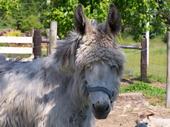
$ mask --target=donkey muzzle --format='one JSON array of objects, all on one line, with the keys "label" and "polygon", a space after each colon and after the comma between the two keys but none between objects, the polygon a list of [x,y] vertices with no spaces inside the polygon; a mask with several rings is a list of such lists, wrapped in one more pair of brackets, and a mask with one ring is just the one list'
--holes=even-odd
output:
[{"label": "donkey muzzle", "polygon": [[104,87],[96,86],[98,87],[89,87],[88,85],[87,90],[88,94],[89,94],[93,92],[102,92],[107,95],[108,95],[108,96],[110,100],[110,103],[109,104],[107,101],[102,102],[98,101],[96,103],[92,104],[92,109],[94,116],[98,119],[105,119],[108,115],[111,109],[110,106],[110,104],[111,102],[112,103],[115,96],[115,95],[114,91],[112,91]]}]

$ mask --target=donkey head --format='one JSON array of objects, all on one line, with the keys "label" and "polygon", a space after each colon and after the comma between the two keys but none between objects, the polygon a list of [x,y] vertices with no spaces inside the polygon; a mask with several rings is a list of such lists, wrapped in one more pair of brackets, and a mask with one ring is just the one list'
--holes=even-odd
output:
[{"label": "donkey head", "polygon": [[[76,51],[75,64],[77,68],[78,75],[81,75],[82,80],[81,85],[82,86],[78,93],[83,93],[86,97],[88,101],[94,115],[98,119],[105,119],[109,113],[112,107],[112,104],[115,100],[118,93],[119,85],[122,72],[123,68],[124,58],[121,52],[114,42],[114,35],[119,31],[120,27],[120,21],[118,13],[116,7],[111,3],[107,19],[105,23],[99,24],[95,22],[90,22],[85,16],[81,5],[78,6],[75,12],[75,23],[76,31],[80,34],[81,38],[79,45]],[[76,83],[79,84],[81,83]]]}]

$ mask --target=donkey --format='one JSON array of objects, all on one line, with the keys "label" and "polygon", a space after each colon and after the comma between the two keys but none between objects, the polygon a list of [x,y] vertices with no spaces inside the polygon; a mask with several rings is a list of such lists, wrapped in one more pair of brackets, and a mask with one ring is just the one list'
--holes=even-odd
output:
[{"label": "donkey", "polygon": [[90,127],[95,126],[95,119],[106,119],[111,110],[119,90],[119,86],[123,69],[124,61],[124,55],[115,43],[114,38],[120,27],[120,19],[116,7],[111,3],[107,19],[105,23],[91,23],[84,14],[82,6],[78,5],[75,11],[75,30],[69,34],[69,35],[65,40],[57,42],[57,48],[53,54],[45,58],[40,58],[30,62],[10,61],[6,61],[4,60],[0,62],[0,127]]}]

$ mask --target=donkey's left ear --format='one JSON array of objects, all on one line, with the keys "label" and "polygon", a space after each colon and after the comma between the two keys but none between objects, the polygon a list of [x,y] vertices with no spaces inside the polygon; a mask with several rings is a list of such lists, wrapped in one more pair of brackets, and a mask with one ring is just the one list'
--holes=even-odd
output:
[{"label": "donkey's left ear", "polygon": [[121,20],[120,22],[120,16],[115,5],[113,4],[111,4],[109,9],[108,16],[106,23],[106,31],[107,33],[115,35],[116,34],[120,31],[120,24]]},{"label": "donkey's left ear", "polygon": [[75,25],[77,32],[81,33],[79,34],[84,34],[85,33],[86,25],[86,18],[84,14],[82,5],[80,4],[79,4],[76,9],[74,14],[75,20]]}]

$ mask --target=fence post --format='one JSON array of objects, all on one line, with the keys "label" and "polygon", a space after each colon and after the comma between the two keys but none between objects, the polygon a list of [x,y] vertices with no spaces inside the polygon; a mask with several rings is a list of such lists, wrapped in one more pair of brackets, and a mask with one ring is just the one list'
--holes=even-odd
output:
[{"label": "fence post", "polygon": [[[150,33],[148,29],[145,34],[146,42],[147,47],[146,45],[146,49],[147,57],[146,55],[147,58],[147,66],[149,66],[149,45],[150,41],[149,43],[150,36],[149,33]],[[149,28],[149,24],[150,25],[148,21],[146,24],[146,28]]]},{"label": "fence post", "polygon": [[33,49],[34,59],[37,59],[35,58],[41,57],[41,46],[42,40],[40,30],[34,30],[33,39]]},{"label": "fence post", "polygon": [[147,64],[148,66],[147,61],[147,40],[145,36],[143,40],[142,39],[141,47],[142,45],[141,54],[141,66],[140,64],[141,68],[140,66],[141,71],[140,69],[141,75],[141,80],[143,81],[147,81]]},{"label": "fence post", "polygon": [[168,36],[167,47],[167,82],[166,95],[166,107],[170,107],[170,32],[168,32]]},{"label": "fence post", "polygon": [[49,42],[50,42],[48,47],[50,48],[48,50],[49,52],[50,55],[53,51],[55,47],[56,48],[57,34],[57,22],[56,21],[52,21],[50,25],[50,31],[49,38]]}]

